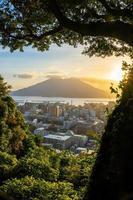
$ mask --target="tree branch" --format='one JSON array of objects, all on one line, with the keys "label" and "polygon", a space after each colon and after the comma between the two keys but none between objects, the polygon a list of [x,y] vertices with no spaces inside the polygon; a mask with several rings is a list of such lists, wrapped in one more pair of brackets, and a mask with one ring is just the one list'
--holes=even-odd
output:
[{"label": "tree branch", "polygon": [[131,46],[133,46],[133,27],[131,24],[125,23],[121,21],[117,20],[118,21],[102,22],[91,22],[87,24],[76,22],[69,19],[61,12],[60,8],[57,3],[56,0],[50,0],[50,8],[53,13],[58,20],[61,25],[62,26],[68,29],[78,33],[82,35],[83,36],[99,36],[117,38],[115,39],[121,40],[125,42]]},{"label": "tree branch", "polygon": [[[25,39],[24,40],[28,39],[26,40],[30,39],[39,40],[37,41],[44,39],[42,38],[46,37],[50,35],[53,35],[62,30],[63,29],[62,26],[58,25],[60,26],[56,27],[49,31],[44,32],[43,34],[39,35],[33,34],[30,30],[30,34],[21,35],[23,34],[19,35],[20,34],[16,35],[12,35],[11,32],[8,31],[9,35],[9,37],[20,40],[21,40]],[[5,32],[7,31],[6,29]]]}]

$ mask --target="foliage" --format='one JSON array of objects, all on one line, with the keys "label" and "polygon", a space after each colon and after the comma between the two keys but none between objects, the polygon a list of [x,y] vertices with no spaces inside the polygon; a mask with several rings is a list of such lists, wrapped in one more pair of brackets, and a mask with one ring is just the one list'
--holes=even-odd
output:
[{"label": "foliage", "polygon": [[10,86],[5,82],[4,81],[4,80],[0,74],[0,97],[7,95],[10,91],[11,87],[12,86]]},{"label": "foliage", "polygon": [[43,158],[45,159],[41,160],[35,158],[31,158],[27,157],[29,158],[23,158],[19,163],[19,164],[15,170],[15,174],[19,177],[23,177],[27,175],[29,176],[33,176],[35,178],[40,178],[50,181],[57,181],[57,179],[59,175],[59,169],[57,168],[52,167],[50,162],[48,161],[50,160]]},{"label": "foliage", "polygon": [[89,138],[99,141],[101,138],[100,134],[99,134],[96,132],[92,130],[88,130],[87,135]]},{"label": "foliage", "polygon": [[0,151],[4,151],[8,153],[12,153],[17,155],[18,156],[23,155],[21,154],[26,153],[26,148],[28,151],[28,148],[32,148],[34,145],[33,138],[31,142],[30,140],[30,137],[32,137],[28,129],[28,127],[20,111],[18,110],[14,101],[9,95],[9,90],[10,86],[6,85],[8,84],[4,82],[3,78],[0,78],[0,123]]},{"label": "foliage", "polygon": [[122,66],[123,75],[123,79],[119,82],[118,87],[116,88],[113,87],[113,83],[110,88],[111,89],[111,93],[115,93],[117,98],[117,102],[118,104],[122,102],[127,101],[127,99],[129,99],[133,97],[133,62],[129,64],[127,62],[123,61]]},{"label": "foliage", "polygon": [[12,52],[13,51],[19,48],[22,52],[24,46],[32,45],[33,48],[36,48],[41,51],[48,50],[52,44],[56,44],[60,47],[64,42],[75,47],[79,44],[85,45],[84,53],[90,56],[95,55],[104,57],[105,55],[109,56],[113,54],[117,56],[129,54],[128,55],[132,56],[133,48],[133,7],[132,0],[84,0],[80,1],[70,0],[27,0],[23,1],[19,0],[6,0],[0,2],[0,25],[0,42],[3,47],[8,46]]},{"label": "foliage", "polygon": [[33,177],[27,176],[25,178],[19,179],[15,179],[6,181],[3,186],[0,187],[0,191],[1,190],[12,196],[16,199],[21,200],[26,200],[24,199],[30,200],[28,199],[35,200],[74,200],[78,200],[77,192],[73,190],[73,188],[72,184],[63,182],[57,182],[59,183],[53,182],[55,183],[46,182],[45,180],[35,179]]},{"label": "foliage", "polygon": [[71,199],[82,199],[86,188],[91,170],[95,160],[95,156],[93,155],[88,156],[87,154],[75,155],[71,153],[66,151],[59,153],[51,149],[46,149],[42,147],[36,147],[35,149],[31,149],[28,154],[21,158],[17,160],[14,155],[10,155],[4,152],[0,157],[1,169],[4,173],[1,180],[2,180],[0,188],[0,192],[5,192],[5,194],[16,199],[36,199],[34,198],[41,199],[51,200],[52,199],[62,200]]},{"label": "foliage", "polygon": [[74,184],[75,188],[78,189],[81,187],[86,186],[88,182],[88,176],[91,172],[91,170],[95,160],[93,156],[89,156],[85,154],[81,154],[78,156],[76,156],[72,154],[69,152],[64,152],[63,154],[62,152],[60,163],[60,180],[65,180],[70,182]]},{"label": "foliage", "polygon": [[1,152],[0,150],[0,183],[4,180],[5,180],[12,176],[12,172],[17,164],[18,162],[18,161],[15,155],[11,155],[5,152]]}]

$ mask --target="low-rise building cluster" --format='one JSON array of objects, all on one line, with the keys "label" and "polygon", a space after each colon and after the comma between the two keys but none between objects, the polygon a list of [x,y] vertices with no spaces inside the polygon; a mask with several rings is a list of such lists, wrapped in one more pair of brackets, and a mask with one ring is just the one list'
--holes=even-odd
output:
[{"label": "low-rise building cluster", "polygon": [[24,104],[18,105],[19,108],[24,115],[27,121],[32,129],[33,134],[40,135],[45,139],[41,145],[50,146],[56,149],[62,150],[66,149],[71,150],[75,152],[79,152],[83,151],[84,152],[94,149],[96,145],[95,141],[97,137],[95,136],[101,136],[104,130],[105,125],[107,120],[106,111],[105,113],[107,107],[109,111],[114,106],[114,102],[109,102],[108,105],[101,103],[86,103],[82,106],[76,106],[71,104],[58,102],[54,103],[47,102],[41,103],[25,102]]}]

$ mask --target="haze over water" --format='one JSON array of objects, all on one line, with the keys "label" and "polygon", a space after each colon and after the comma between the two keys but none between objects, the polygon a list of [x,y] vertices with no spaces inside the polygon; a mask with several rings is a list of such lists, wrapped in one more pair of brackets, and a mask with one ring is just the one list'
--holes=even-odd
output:
[{"label": "haze over water", "polygon": [[69,104],[78,106],[79,105],[83,106],[85,102],[86,103],[102,103],[106,104],[111,101],[115,101],[115,99],[107,98],[71,98],[55,97],[36,97],[30,96],[32,97],[28,96],[29,97],[25,96],[12,96],[14,100],[18,103],[22,104],[26,102],[37,103],[41,103],[45,102],[54,103],[60,102],[61,103],[69,103]]}]

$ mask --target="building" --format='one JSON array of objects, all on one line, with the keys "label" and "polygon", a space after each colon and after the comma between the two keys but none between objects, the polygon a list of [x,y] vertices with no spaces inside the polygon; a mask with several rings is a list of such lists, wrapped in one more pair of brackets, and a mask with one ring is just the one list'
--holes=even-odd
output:
[{"label": "building", "polygon": [[71,147],[72,143],[72,137],[67,135],[61,135],[47,134],[49,135],[45,135],[44,138],[46,143],[48,144],[52,144],[53,147],[59,149],[67,149]]},{"label": "building", "polygon": [[50,104],[49,106],[48,104],[48,110],[49,116],[54,117],[59,117],[61,113],[61,110],[59,105],[54,104]]},{"label": "building", "polygon": [[96,111],[92,109],[90,109],[89,112],[90,120],[94,121],[96,118]]},{"label": "building", "polygon": [[73,144],[79,147],[84,147],[86,144],[88,140],[88,137],[84,135],[78,135],[74,134],[73,137]]},{"label": "building", "polygon": [[69,129],[76,124],[76,121],[72,120],[65,120],[63,123],[63,128],[68,130]]},{"label": "building", "polygon": [[46,143],[51,144],[52,144],[54,148],[61,149],[68,149],[72,147],[72,146],[79,147],[85,147],[86,144],[88,140],[88,137],[83,135],[77,135],[72,132],[74,131],[68,131],[65,133],[49,134],[45,135],[44,138]]},{"label": "building", "polygon": [[39,135],[45,136],[44,135],[44,131],[45,133],[44,128],[45,127],[40,127],[42,128],[38,128],[34,130],[34,134]]},{"label": "building", "polygon": [[73,129],[76,134],[83,135],[87,134],[88,129],[90,125],[89,123],[84,120],[78,120],[76,124],[73,128]]}]

